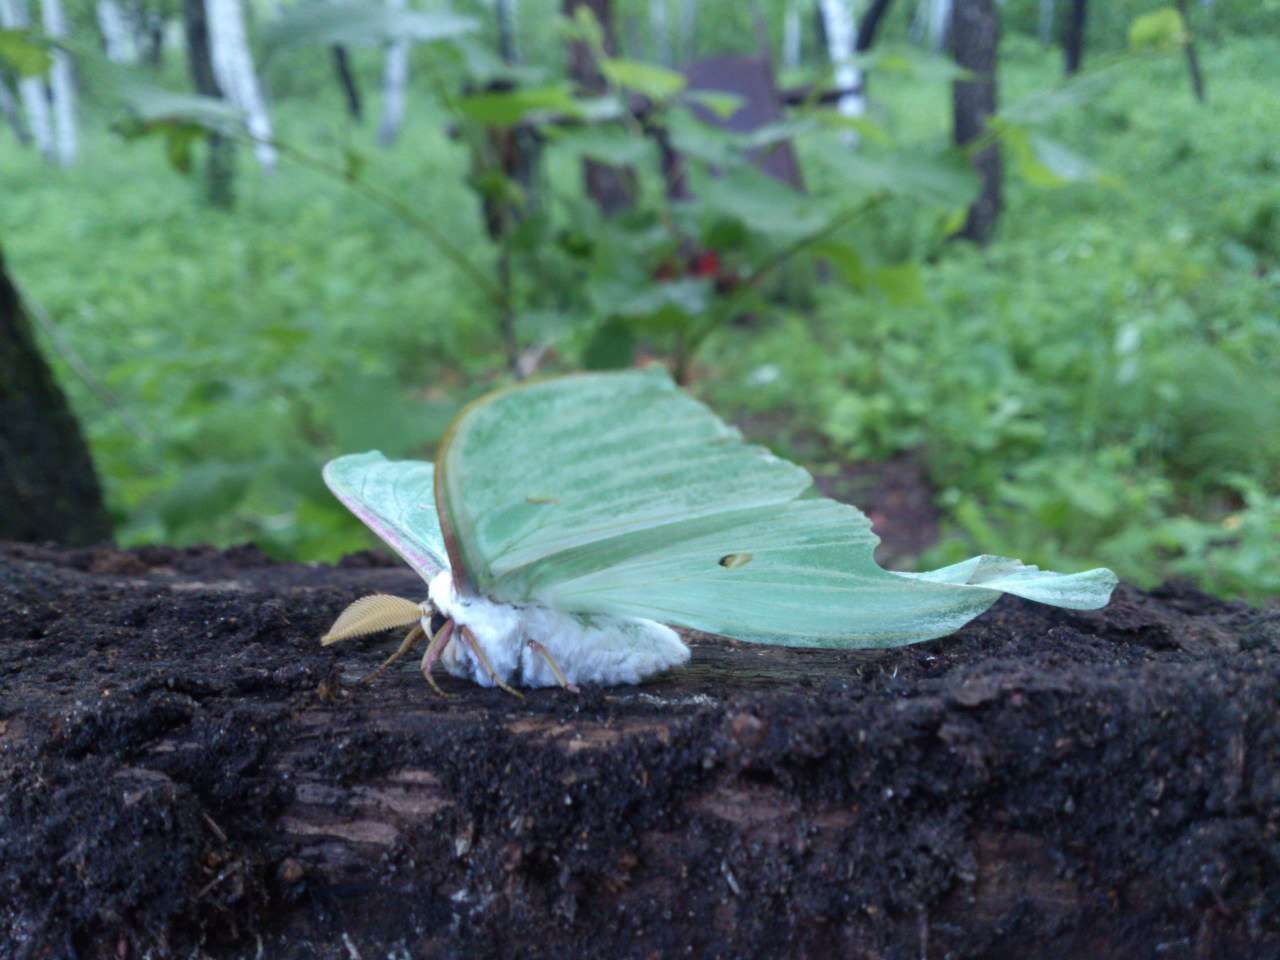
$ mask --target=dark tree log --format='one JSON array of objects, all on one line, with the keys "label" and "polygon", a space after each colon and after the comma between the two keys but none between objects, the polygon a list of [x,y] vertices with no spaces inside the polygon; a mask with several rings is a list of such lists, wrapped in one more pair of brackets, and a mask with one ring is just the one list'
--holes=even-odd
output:
[{"label": "dark tree log", "polygon": [[[635,173],[632,169],[604,164],[588,158],[583,160],[583,176],[586,192],[606,216],[612,216],[632,206],[637,188]],[[602,93],[607,85],[590,48],[584,42],[574,41],[568,45],[568,72],[571,79],[583,94],[592,95]],[[563,0],[563,14],[572,20],[579,8],[589,9],[602,28],[605,50],[612,56],[616,50],[616,37],[612,13],[611,0]]]},{"label": "dark tree log", "polygon": [[330,48],[335,74],[344,96],[344,100],[349,116],[358,123],[363,120],[363,105],[360,89],[350,63],[349,53],[345,45],[335,44]]},{"label": "dark tree log", "polygon": [[1072,76],[1078,73],[1083,65],[1086,48],[1087,18],[1087,0],[1071,0],[1066,22],[1064,41],[1064,59],[1066,76]]},{"label": "dark tree log", "polygon": [[[998,51],[1000,26],[993,0],[967,0],[954,3],[951,30],[951,42],[956,62],[974,75],[972,81],[959,81],[953,84],[954,143],[963,147],[982,137],[987,131],[987,119],[996,113],[998,100],[997,85]],[[981,182],[980,194],[970,208],[960,235],[979,244],[986,244],[993,234],[1002,206],[1003,164],[998,144],[992,143],[979,150],[973,157],[973,163]]]},{"label": "dark tree log", "polygon": [[[222,93],[214,72],[206,14],[203,0],[184,0],[184,22],[188,53],[188,63],[193,85],[198,93],[204,96],[221,99]],[[206,175],[206,198],[212,206],[229,210],[234,204],[234,176],[235,144],[222,134],[210,133],[207,138]]]},{"label": "dark tree log", "polygon": [[372,668],[395,640],[375,638],[324,650],[315,640],[348,601],[374,590],[420,596],[424,585],[411,573],[356,556],[339,568],[273,565],[257,551],[57,551],[15,546],[0,551],[0,955],[18,960],[143,958],[612,957],[1098,958],[1280,957],[1280,700],[1280,613],[1219,602],[1182,586],[1148,594],[1122,587],[1105,612],[1053,610],[1008,598],[956,636],[878,655],[759,647],[694,636],[692,666],[641,687],[529,692],[523,700],[443,678],[450,700],[434,698],[411,663],[367,687],[350,682]]},{"label": "dark tree log", "polygon": [[94,466],[75,417],[40,353],[17,289],[8,276],[0,250],[0,539],[60,542],[77,546],[111,540],[111,529]]}]

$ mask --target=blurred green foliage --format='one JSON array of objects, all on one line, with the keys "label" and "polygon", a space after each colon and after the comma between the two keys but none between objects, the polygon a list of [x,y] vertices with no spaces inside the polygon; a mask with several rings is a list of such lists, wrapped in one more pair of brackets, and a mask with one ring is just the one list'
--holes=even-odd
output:
[{"label": "blurred green foliage", "polygon": [[[1063,91],[1060,58],[1033,40],[1035,2],[1008,0],[1002,72],[1004,103],[1032,105],[1008,112],[1002,135],[1015,174],[998,240],[984,252],[945,241],[957,192],[943,165],[908,161],[945,152],[949,129],[949,87],[910,68],[875,75],[872,135],[858,154],[839,147],[839,129],[790,126],[816,199],[855,185],[877,198],[805,260],[778,272],[744,317],[718,317],[695,368],[695,388],[729,415],[768,414],[797,435],[819,435],[832,462],[922,450],[948,524],[933,561],[990,551],[1066,569],[1105,563],[1138,582],[1186,574],[1221,592],[1261,598],[1280,592],[1280,109],[1268,72],[1280,56],[1277,39],[1227,33],[1233,17],[1247,29],[1259,5],[1217,0],[1218,39],[1202,52],[1214,94],[1210,110],[1195,105],[1177,54],[1121,62]],[[293,167],[266,179],[241,158],[236,212],[211,212],[152,144],[124,142],[97,129],[76,169],[57,173],[0,139],[0,230],[15,274],[101,384],[86,384],[52,342],[46,342],[89,432],[124,542],[254,539],[278,554],[325,560],[370,541],[320,485],[319,465],[335,453],[379,447],[392,456],[425,456],[459,405],[503,379],[502,344],[489,302],[405,219],[348,191],[339,178]],[[556,219],[532,217],[515,235],[524,341],[556,344],[551,366],[614,365],[665,343],[679,325],[708,311],[708,277],[654,277],[672,256],[651,143],[615,130],[582,129],[552,144],[546,176]],[[426,78],[449,62],[420,47],[407,127],[391,152],[346,120],[324,55],[284,48],[265,65],[281,137],[399,198],[480,264],[493,261],[467,143],[444,132],[459,119],[430,97]],[[681,227],[726,263],[748,272],[793,237],[824,226],[823,212],[743,170],[718,181],[703,176]],[[648,170],[636,212],[607,224],[580,195],[578,158],[620,156]],[[739,48],[752,27],[748,4],[705,4],[691,36],[697,53]],[[1095,5],[1099,50],[1122,57],[1132,19],[1159,4]],[[562,54],[552,17],[533,23],[523,4],[521,41],[531,64],[558,68]],[[739,146],[675,119],[672,134],[710,163]],[[506,122],[513,104],[476,95],[461,107],[476,122]],[[352,51],[367,96],[377,90],[379,51]],[[622,84],[662,84],[664,77],[623,60],[614,73]],[[627,56],[646,56],[644,31],[623,35]],[[555,86],[518,111],[565,103]],[[902,39],[908,18],[899,5],[888,39]],[[645,16],[646,5],[624,0],[620,18]],[[458,11],[489,18],[487,5],[462,3]],[[168,63],[170,86],[182,88],[181,64]]]},{"label": "blurred green foliage", "polygon": [[[1109,75],[1107,89],[1080,109],[1059,112],[1049,130],[1107,172],[1107,183],[1046,190],[1015,182],[998,240],[985,251],[952,247],[925,268],[923,301],[904,305],[823,288],[814,317],[793,310],[754,336],[721,342],[714,363],[726,364],[711,395],[754,412],[787,410],[793,423],[818,430],[841,459],[879,458],[918,447],[927,459],[951,532],[928,560],[945,563],[981,549],[1062,569],[1099,561],[1144,584],[1175,574],[1194,577],[1215,590],[1274,598],[1280,577],[1280,203],[1274,174],[1280,161],[1280,99],[1263,76],[1279,51],[1274,40],[1236,41],[1209,54],[1208,71],[1218,87],[1210,110],[1195,105],[1179,60],[1146,60]],[[1013,98],[1042,84],[1044,72],[1056,68],[1029,42],[1013,43],[1003,68]],[[893,115],[926,122],[946,112],[938,91],[880,87]],[[902,226],[872,221],[864,229],[891,234]]]}]

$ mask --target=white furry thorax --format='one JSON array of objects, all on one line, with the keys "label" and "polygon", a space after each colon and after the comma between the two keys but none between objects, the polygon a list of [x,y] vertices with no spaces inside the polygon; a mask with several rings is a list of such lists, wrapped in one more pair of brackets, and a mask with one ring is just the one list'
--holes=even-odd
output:
[{"label": "white furry thorax", "polygon": [[[572,684],[634,684],[651,675],[688,662],[691,653],[673,629],[646,619],[563,613],[544,606],[503,604],[483,597],[460,595],[454,589],[451,572],[445,569],[429,582],[429,599],[436,609],[458,625],[467,627],[484,650],[496,674],[505,683],[530,687],[556,686],[558,681],[543,656],[529,645],[530,639],[543,645]],[[443,653],[440,661],[449,673],[491,687],[493,681],[456,634]],[[424,628],[429,630],[430,617],[423,617]]]}]

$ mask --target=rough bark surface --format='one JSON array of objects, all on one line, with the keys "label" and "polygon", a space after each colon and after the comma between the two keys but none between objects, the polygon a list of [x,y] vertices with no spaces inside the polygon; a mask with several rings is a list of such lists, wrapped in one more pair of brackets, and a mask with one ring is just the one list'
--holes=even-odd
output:
[{"label": "rough bark surface", "polygon": [[417,596],[422,586],[411,573],[364,554],[333,568],[272,564],[254,550],[61,551],[16,545],[0,549],[0,956],[19,958],[183,958],[586,957],[1125,958],[1280,957],[1280,613],[1220,602],[1181,586],[1145,593],[1122,587],[1107,611],[1075,614],[1006,598],[955,637],[875,656],[755,647],[695,636],[692,667],[641,687],[531,692],[522,700],[444,679],[451,700],[434,699],[411,664],[360,687],[391,641],[374,639],[323,650],[315,639],[347,602],[374,589]]},{"label": "rough bark surface", "polygon": [[110,540],[111,529],[91,457],[66,399],[40,353],[17,290],[9,277],[0,251],[0,539],[46,541],[83,545]]},{"label": "rough bark surface", "polygon": [[[951,44],[957,64],[971,72],[975,79],[953,83],[954,142],[963,147],[985,134],[988,118],[996,114],[998,103],[997,83],[998,49],[1000,28],[998,15],[993,0],[967,0],[954,5],[951,28]],[[980,181],[980,193],[970,207],[960,235],[979,244],[986,244],[993,234],[1002,208],[1003,162],[998,144],[992,143],[974,154],[972,162]]]}]

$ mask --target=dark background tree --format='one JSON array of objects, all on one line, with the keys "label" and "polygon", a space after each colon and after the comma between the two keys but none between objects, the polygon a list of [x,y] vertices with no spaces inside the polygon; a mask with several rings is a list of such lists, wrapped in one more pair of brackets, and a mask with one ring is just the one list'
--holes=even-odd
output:
[{"label": "dark background tree", "polygon": [[[974,75],[974,80],[953,83],[954,142],[961,147],[971,144],[986,133],[987,119],[997,111],[997,57],[999,37],[999,19],[992,0],[968,0],[953,5],[951,43],[956,62]],[[1003,164],[998,144],[992,142],[973,154],[972,161],[981,181],[980,194],[970,207],[961,235],[980,244],[986,244],[993,234],[1002,205]]]},{"label": "dark background tree", "polygon": [[1177,0],[1177,5],[1183,21],[1187,34],[1184,47],[1194,94],[1199,102],[1204,103],[1207,98],[1207,93],[1194,36],[1191,32],[1190,13],[1186,0]]},{"label": "dark background tree", "polygon": [[336,77],[344,95],[344,99],[350,118],[359,123],[363,116],[363,107],[361,91],[351,65],[348,49],[344,44],[334,44],[331,48],[331,55]]},{"label": "dark background tree", "polygon": [[[636,186],[634,174],[625,168],[613,166],[587,158],[583,162],[583,174],[586,191],[606,216],[611,216],[633,205]],[[568,72],[571,79],[581,92],[589,95],[601,93],[605,88],[605,81],[592,51],[586,43],[574,40],[570,42],[568,49]],[[564,0],[563,9],[565,16],[572,20],[579,8],[585,8],[593,14],[602,31],[605,50],[611,55],[617,52],[617,44],[612,13],[611,0]]]},{"label": "dark background tree", "polygon": [[880,28],[892,4],[892,0],[874,0],[863,15],[858,25],[855,44],[855,52],[862,53],[868,51],[874,44]]},{"label": "dark background tree", "polygon": [[[1065,71],[1068,76],[1076,75],[1082,67],[1085,54],[1087,19],[1087,0],[1072,0],[1067,16],[1064,38],[1064,49]],[[965,6],[968,4],[961,3],[956,6]]]},{"label": "dark background tree", "polygon": [[63,394],[38,349],[18,291],[10,279],[0,249],[0,505],[0,539],[31,541],[55,541],[72,545],[85,545],[110,540],[111,528],[94,467],[78,425]]},{"label": "dark background tree", "polygon": [[[201,95],[221,99],[222,93],[213,70],[209,33],[203,0],[184,0],[184,16],[189,68],[194,88]],[[208,151],[206,159],[206,197],[211,204],[222,209],[230,209],[234,203],[233,177],[234,169],[234,144],[220,133],[208,137]]]}]

